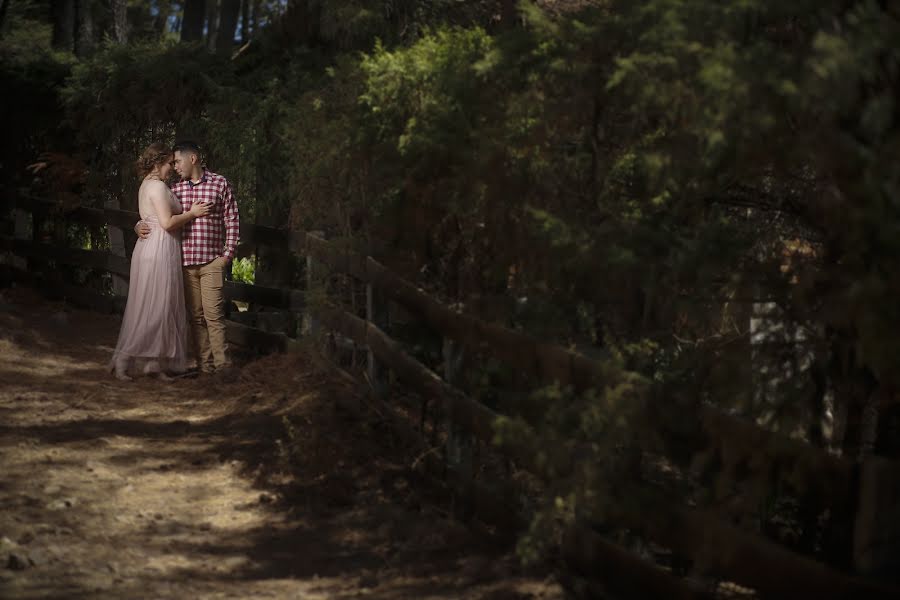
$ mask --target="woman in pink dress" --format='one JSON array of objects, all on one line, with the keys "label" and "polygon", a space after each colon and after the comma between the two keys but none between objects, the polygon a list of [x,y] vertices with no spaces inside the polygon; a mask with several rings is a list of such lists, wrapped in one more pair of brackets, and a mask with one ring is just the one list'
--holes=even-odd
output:
[{"label": "woman in pink dress", "polygon": [[185,372],[187,366],[188,340],[188,325],[183,287],[180,229],[191,220],[209,213],[209,204],[194,204],[189,212],[183,214],[182,207],[165,183],[172,169],[173,154],[169,148],[160,143],[154,143],[147,148],[137,163],[139,175],[143,178],[138,197],[141,219],[151,226],[151,234],[145,239],[138,239],[132,255],[128,296],[117,345],[111,363],[111,370],[118,379],[129,380],[133,374],[158,374],[163,377],[169,374]]}]

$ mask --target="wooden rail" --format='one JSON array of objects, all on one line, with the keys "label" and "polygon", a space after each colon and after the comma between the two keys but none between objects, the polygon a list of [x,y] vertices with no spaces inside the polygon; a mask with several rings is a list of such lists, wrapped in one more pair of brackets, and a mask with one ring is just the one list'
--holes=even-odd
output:
[{"label": "wooden rail", "polygon": [[[107,251],[70,248],[61,243],[42,241],[32,225],[31,239],[24,238],[21,232],[16,233],[14,223],[10,223],[12,231],[5,235],[0,234],[0,252],[4,251],[23,258],[107,272],[127,280],[130,275],[130,261],[124,256],[118,256]],[[17,211],[31,213],[34,224],[49,220],[59,223],[73,222],[86,225],[118,227],[130,231],[140,219],[139,213],[117,209],[79,206],[63,207],[46,200],[30,197],[19,197],[13,204]],[[126,297],[106,294],[98,290],[66,283],[57,271],[44,273],[42,280],[24,269],[6,268],[6,276],[43,287],[45,292],[105,312],[120,312],[124,309]],[[276,288],[226,281],[224,289],[226,301],[240,301],[295,313],[307,311],[305,293],[301,290]],[[267,350],[288,351],[296,346],[296,342],[283,333],[268,332],[229,320],[226,324],[229,341],[234,344]],[[271,245],[288,252],[291,245],[291,232],[270,227],[241,224],[241,247],[249,247],[261,244]]]},{"label": "wooden rail", "polygon": [[[308,237],[306,252],[331,268],[375,285],[389,298],[417,315],[430,327],[475,352],[487,353],[546,382],[572,386],[577,391],[593,387],[612,388],[625,382],[620,370],[603,361],[592,359],[565,348],[536,340],[524,334],[451,310],[370,257],[360,257],[316,237]],[[673,423],[684,422],[683,417],[671,413],[686,407],[668,402],[666,398],[651,395],[649,389],[645,394],[646,414],[653,418],[656,431],[670,429],[670,436],[680,439],[692,437],[706,445],[708,439],[738,456],[754,457],[758,468],[805,478],[830,495],[846,494],[853,477],[853,463],[782,435],[767,431],[744,419],[729,415],[711,405],[696,403],[690,405],[699,418],[694,421],[695,426],[687,429],[671,429]],[[778,452],[763,457],[765,462],[759,464],[759,448],[777,448]],[[641,378],[635,374],[627,380],[630,385],[643,386]]]},{"label": "wooden rail", "polygon": [[[611,389],[626,382],[639,388],[645,385],[638,375],[623,377],[620,370],[603,361],[592,359],[560,346],[538,341],[524,334],[453,311],[390,271],[371,257],[361,258],[318,238],[308,237],[307,253],[333,268],[376,285],[389,298],[417,315],[429,326],[475,352],[487,353],[539,378],[546,383],[558,383],[582,390],[594,387]],[[694,427],[673,429],[668,434],[681,440],[691,436],[704,443],[710,438],[737,455],[754,458],[759,463],[757,468],[804,477],[812,481],[820,477],[825,480],[821,485],[831,494],[844,494],[852,481],[853,462],[828,454],[809,445],[763,429],[742,418],[729,415],[710,405],[696,403],[691,407],[698,412]],[[670,429],[673,423],[683,422],[684,418],[671,418],[673,408],[678,410],[684,407],[668,405],[666,398],[651,394],[646,388],[641,399],[646,405],[645,414],[652,419],[657,431]],[[757,457],[759,448],[778,448],[778,453]]]},{"label": "wooden rail", "polygon": [[35,258],[53,261],[68,265],[85,267],[117,274],[128,278],[130,268],[130,263],[126,258],[112,255],[104,251],[88,250],[60,247],[44,243],[38,243],[22,239],[0,238],[0,248],[26,258]]},{"label": "wooden rail", "polygon": [[[691,445],[695,450],[712,448],[748,466],[751,470],[790,483],[800,479],[809,490],[834,496],[840,504],[857,494],[855,465],[811,446],[761,428],[747,420],[727,414],[710,405],[692,402],[697,417],[685,429],[683,416],[671,413],[685,406],[673,406],[636,376],[621,373],[610,365],[451,310],[369,257],[364,257],[314,236],[307,236],[307,253],[332,269],[360,279],[378,288],[381,293],[419,316],[429,326],[475,352],[488,353],[549,383],[556,382],[581,390],[593,387],[612,388],[626,382],[638,389],[646,421],[672,442]],[[782,598],[814,597],[835,599],[853,597],[900,598],[900,589],[843,574],[758,536],[741,530],[708,513],[673,504],[670,499],[658,498],[656,502],[644,503],[641,511],[628,510],[626,503],[614,511],[620,522],[686,555],[704,561],[710,571],[761,591],[765,597]],[[396,372],[400,378],[427,396],[440,399],[459,424],[480,439],[487,439],[499,415],[441,382],[437,375],[398,349],[398,345],[373,324],[340,311],[327,317],[326,324],[370,348],[374,356]],[[539,472],[534,449],[513,443],[498,449],[524,467]],[[556,453],[554,471],[565,475],[573,466],[574,458]],[[606,545],[593,543],[591,551],[627,563],[626,554],[614,555]],[[635,571],[644,573],[635,580],[659,581],[649,562],[643,569],[628,563]],[[679,594],[693,598],[696,590],[685,588]]]},{"label": "wooden rail", "polygon": [[[438,400],[453,426],[487,443],[494,442],[497,421],[503,416],[472,399],[452,385],[449,367],[443,379],[411,356],[380,327],[379,299],[396,302],[443,336],[451,344],[475,353],[491,355],[543,382],[570,386],[576,391],[630,387],[648,428],[661,435],[668,445],[688,454],[711,449],[745,463],[749,470],[786,481],[803,480],[806,488],[844,503],[860,502],[862,516],[854,543],[874,563],[880,562],[871,550],[875,542],[886,548],[897,541],[876,525],[885,505],[900,497],[896,492],[897,470],[892,465],[862,468],[805,444],[765,430],[750,422],[694,400],[674,402],[636,374],[626,373],[614,365],[450,309],[373,259],[312,234],[245,225],[241,229],[242,243],[267,244],[308,256],[308,277],[326,270],[351,276],[367,284],[367,319],[330,306],[309,306],[306,291],[228,283],[226,297],[312,315],[317,324],[367,348],[370,378],[387,369],[426,398]],[[758,590],[764,597],[783,598],[809,597],[826,598],[865,597],[900,598],[896,589],[841,573],[751,533],[740,530],[716,516],[660,497],[651,489],[634,489],[643,502],[616,505],[610,510],[621,524],[706,565],[708,570]],[[583,525],[570,531],[563,549],[572,566],[583,573],[604,565],[606,578],[621,595],[636,597],[706,598],[710,595],[591,532]],[[101,251],[75,250],[6,235],[0,238],[0,249],[21,257],[85,267],[128,277],[128,259]],[[577,467],[575,454],[563,447],[539,455],[525,440],[536,437],[526,433],[523,440],[506,440],[496,448],[519,466],[543,476],[549,459],[557,476],[570,474]],[[131,228],[139,216],[128,211],[75,207],[65,212],[65,218],[88,224]],[[265,344],[286,352],[297,344],[288,336],[230,324],[228,333],[252,344]],[[491,501],[490,493],[475,484],[465,469],[453,469],[455,486],[479,491],[479,505],[496,517],[509,509]],[[30,199],[16,206],[41,218],[60,213],[51,203]],[[681,413],[686,408],[697,416],[685,427]],[[121,304],[120,299],[112,302],[112,310]]]}]

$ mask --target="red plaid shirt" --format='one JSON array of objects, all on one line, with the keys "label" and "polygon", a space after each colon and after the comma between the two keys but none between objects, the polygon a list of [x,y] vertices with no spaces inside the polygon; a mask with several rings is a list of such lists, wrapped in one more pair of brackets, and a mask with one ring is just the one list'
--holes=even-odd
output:
[{"label": "red plaid shirt", "polygon": [[172,186],[172,191],[180,201],[185,212],[189,211],[195,202],[208,202],[214,205],[208,215],[190,221],[183,227],[182,234],[183,266],[188,266],[208,263],[221,255],[230,260],[233,259],[239,239],[239,216],[238,209],[231,186],[223,176],[204,170],[203,175],[197,185],[186,179]]}]

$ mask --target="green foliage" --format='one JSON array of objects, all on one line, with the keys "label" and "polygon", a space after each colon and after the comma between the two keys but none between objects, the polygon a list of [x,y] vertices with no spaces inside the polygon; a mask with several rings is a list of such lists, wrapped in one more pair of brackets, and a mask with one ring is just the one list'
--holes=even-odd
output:
[{"label": "green foliage", "polygon": [[[35,61],[36,55],[43,59],[54,53],[50,51],[51,25],[40,18],[40,7],[35,1],[25,0],[13,4],[9,2],[8,11],[0,37],[0,54],[4,61],[24,65]],[[57,60],[66,60],[61,56],[57,56]]]},{"label": "green foliage", "polygon": [[177,131],[182,137],[199,137],[198,121],[216,93],[221,93],[221,88],[206,74],[221,70],[228,65],[192,46],[146,42],[127,46],[108,43],[91,57],[76,64],[71,75],[61,93],[67,116],[67,125],[74,133],[76,146],[84,156],[90,156],[89,190],[95,202],[111,197],[120,199],[124,208],[135,209],[137,182],[133,167],[134,160],[146,146],[155,141],[172,142]]},{"label": "green foliage", "polygon": [[[690,0],[659,0],[640,4],[619,2],[554,19],[526,5],[527,30],[490,37],[480,30],[436,30],[411,45],[388,49],[378,46],[361,60],[361,114],[348,108],[345,137],[362,143],[372,186],[364,202],[395,223],[411,212],[410,228],[429,227],[428,235],[395,238],[428,272],[441,278],[447,293],[473,300],[486,293],[521,299],[524,310],[504,312],[502,320],[545,337],[576,343],[585,351],[616,358],[662,385],[764,418],[768,409],[751,404],[747,324],[724,318],[727,311],[742,310],[746,320],[754,298],[775,296],[791,325],[809,330],[840,329],[856,341],[864,367],[883,375],[896,352],[882,332],[893,330],[898,319],[883,275],[894,271],[897,169],[892,168],[898,141],[895,104],[897,20],[872,3],[862,3],[838,17],[831,6],[769,2],[713,3]],[[589,422],[599,438],[609,433],[607,418],[629,431],[609,404],[597,399],[576,402],[551,395],[544,398],[549,425],[534,447],[554,447],[573,439],[572,418]],[[800,368],[788,372],[779,388],[782,431],[805,422],[799,392],[809,374]],[[813,249],[788,277],[783,267],[786,241],[800,238]],[[820,348],[832,342],[817,334],[791,342],[818,361],[829,360]],[[571,489],[557,496],[568,511],[596,478],[583,472]],[[525,435],[506,421],[506,435]],[[827,255],[838,261],[827,265],[812,258]]]},{"label": "green foliage", "polygon": [[232,264],[232,276],[234,281],[237,282],[249,284],[254,284],[255,278],[255,273],[256,257],[245,257],[235,259]]},{"label": "green foliage", "polygon": [[535,392],[531,400],[542,407],[540,422],[529,424],[520,417],[499,419],[495,425],[496,435],[495,443],[502,445],[512,442],[535,448],[534,460],[542,477],[553,483],[535,508],[534,518],[529,529],[521,538],[518,547],[521,558],[527,562],[540,559],[557,544],[563,531],[579,518],[603,522],[607,508],[621,501],[622,491],[635,480],[634,461],[636,450],[635,429],[640,426],[640,409],[639,395],[645,391],[647,383],[638,377],[630,377],[603,390],[591,390],[581,395],[555,385],[542,388]]},{"label": "green foliage", "polygon": [[305,82],[294,97],[287,99],[284,106],[283,137],[287,147],[288,180],[294,193],[291,198],[293,225],[308,230],[335,228],[346,235],[354,207],[349,204],[352,198],[357,206],[369,197],[370,187],[367,180],[370,164],[359,145],[356,130],[356,99],[360,89],[360,78],[356,60],[342,56],[335,65],[329,67],[313,82]]},{"label": "green foliage", "polygon": [[320,33],[323,38],[343,51],[358,50],[369,51],[375,39],[380,39],[387,45],[392,46],[402,43],[413,43],[431,28],[443,24],[468,25],[489,20],[493,13],[489,2],[460,2],[456,0],[343,0],[339,2],[324,2],[320,0],[309,4],[313,11],[318,10]]},{"label": "green foliage", "polygon": [[117,139],[124,135],[135,135],[139,132],[159,128],[173,128],[196,117],[211,99],[214,84],[205,73],[218,70],[225,66],[213,56],[199,51],[195,47],[171,44],[148,43],[128,46],[109,44],[89,60],[78,62],[62,95],[71,116],[73,128],[86,139],[84,143]]},{"label": "green foliage", "polygon": [[447,154],[452,151],[462,152],[472,144],[477,125],[471,121],[470,107],[478,100],[477,94],[484,77],[474,66],[491,50],[491,39],[480,29],[468,30],[442,30],[426,36],[410,47],[392,53],[377,44],[372,56],[364,56],[361,65],[366,81],[366,91],[359,97],[373,129],[371,135],[376,139],[394,138],[397,155],[406,158],[417,176],[420,170],[429,175],[440,165],[450,161],[458,162],[463,158]]},{"label": "green foliage", "polygon": [[40,152],[46,151],[56,138],[59,124],[62,119],[57,92],[67,76],[73,64],[72,56],[50,50],[50,27],[40,16],[39,6],[34,1],[9,2],[8,11],[0,40],[0,78],[3,82],[3,93],[0,97],[0,112],[4,117],[4,141],[0,150],[0,177],[5,185],[15,186],[27,178],[25,166],[34,160]]}]

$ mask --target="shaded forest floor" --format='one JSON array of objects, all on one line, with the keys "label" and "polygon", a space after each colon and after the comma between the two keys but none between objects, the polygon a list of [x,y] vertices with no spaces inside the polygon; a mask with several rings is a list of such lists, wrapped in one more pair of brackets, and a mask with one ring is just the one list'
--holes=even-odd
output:
[{"label": "shaded forest floor", "polygon": [[29,291],[17,287],[0,293],[0,598],[255,598],[492,599],[561,598],[564,594],[549,574],[522,572],[513,556],[449,517],[446,499],[410,476],[404,449],[392,445],[389,431],[351,411],[342,411],[333,398],[357,394],[353,385],[304,354],[268,356],[243,364],[238,382],[226,384],[204,379],[116,381],[104,369],[118,335],[119,319],[44,301]]}]

